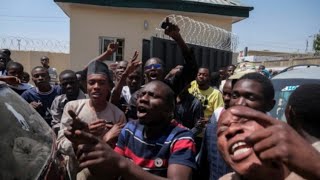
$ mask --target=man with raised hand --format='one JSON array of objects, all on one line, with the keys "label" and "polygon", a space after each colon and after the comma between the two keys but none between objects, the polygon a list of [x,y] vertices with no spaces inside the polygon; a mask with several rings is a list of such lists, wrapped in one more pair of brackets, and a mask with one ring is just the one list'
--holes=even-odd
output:
[{"label": "man with raised hand", "polygon": [[156,57],[153,57],[146,61],[144,68],[145,77],[146,83],[150,82],[154,80],[158,80],[163,81],[174,91],[175,95],[178,95],[184,87],[190,83],[195,77],[197,73],[198,66],[195,59],[193,52],[187,45],[181,36],[179,27],[173,23],[169,22],[169,18],[166,18],[164,30],[165,30],[165,34],[172,38],[177,44],[180,48],[185,61],[185,63],[180,67],[182,72],[177,75],[171,77],[165,80],[164,68],[164,64],[162,60]]},{"label": "man with raised hand", "polygon": [[125,112],[127,112],[127,108],[132,94],[139,90],[141,86],[141,74],[140,70],[141,61],[137,59],[139,54],[136,50],[133,56],[130,61],[126,61],[127,63],[124,67],[124,64],[119,64],[121,72],[118,77],[117,80],[116,84],[112,92],[111,98],[110,99],[111,103],[115,104],[117,106]]}]

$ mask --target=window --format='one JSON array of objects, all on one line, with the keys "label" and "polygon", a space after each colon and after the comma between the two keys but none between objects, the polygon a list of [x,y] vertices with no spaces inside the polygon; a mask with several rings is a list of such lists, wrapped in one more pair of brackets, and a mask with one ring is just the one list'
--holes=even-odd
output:
[{"label": "window", "polygon": [[106,59],[108,61],[120,61],[124,60],[124,48],[125,40],[120,38],[104,37],[99,37],[100,49],[99,47],[100,54],[101,54],[106,51],[109,43],[112,42],[118,42],[119,46],[116,52],[111,56]]}]

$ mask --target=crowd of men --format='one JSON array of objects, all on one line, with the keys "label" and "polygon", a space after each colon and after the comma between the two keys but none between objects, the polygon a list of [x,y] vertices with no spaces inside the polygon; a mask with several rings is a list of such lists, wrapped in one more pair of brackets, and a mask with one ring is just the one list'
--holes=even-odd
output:
[{"label": "crowd of men", "polygon": [[[320,104],[320,85],[308,84],[300,86],[291,95],[285,112],[287,123],[278,120],[270,116],[269,112],[275,104],[275,92],[266,70],[263,66],[256,72],[246,74],[237,79],[231,78],[236,67],[232,65],[222,68],[217,72],[210,72],[209,67],[199,67],[192,50],[185,43],[179,32],[179,27],[166,20],[165,34],[172,38],[179,46],[184,58],[184,64],[178,65],[166,75],[163,60],[153,56],[143,64],[138,59],[139,53],[135,52],[131,60],[119,62],[114,72],[102,61],[116,51],[117,43],[111,43],[106,52],[91,60],[85,68],[79,71],[65,70],[58,75],[56,69],[49,66],[49,58],[45,56],[40,59],[41,65],[34,67],[29,75],[20,63],[10,58],[10,50],[2,49],[0,55],[0,80],[5,82],[37,111],[54,131],[58,150],[63,157],[65,168],[64,178],[75,179],[208,179],[236,180],[241,179],[320,179],[320,140],[319,124],[317,120]],[[34,85],[29,84],[30,76]]]}]

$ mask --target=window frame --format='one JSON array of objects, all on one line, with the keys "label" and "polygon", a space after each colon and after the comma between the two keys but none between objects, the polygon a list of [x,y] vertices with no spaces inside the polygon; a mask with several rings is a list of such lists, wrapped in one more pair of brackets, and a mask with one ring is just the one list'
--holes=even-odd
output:
[{"label": "window frame", "polygon": [[[118,42],[120,44],[119,42],[122,41],[122,45],[118,47],[117,51],[111,56],[103,61],[118,62],[124,60],[125,52],[125,38],[112,37],[104,36],[100,36],[99,39],[99,54],[102,54],[106,49],[108,44],[111,42]],[[110,42],[109,43],[106,44],[105,42],[106,40]],[[121,50],[122,51],[120,55],[119,50]],[[123,58],[118,59],[118,57],[122,57]]]}]

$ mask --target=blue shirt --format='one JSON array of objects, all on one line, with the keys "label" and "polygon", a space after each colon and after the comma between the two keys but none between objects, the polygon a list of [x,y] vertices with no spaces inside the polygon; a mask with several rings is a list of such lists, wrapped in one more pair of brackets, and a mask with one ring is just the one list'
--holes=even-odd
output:
[{"label": "blue shirt", "polygon": [[220,154],[218,150],[217,143],[217,121],[213,120],[211,124],[210,122],[206,127],[202,144],[200,152],[200,155],[198,159],[198,163],[199,173],[197,179],[208,180],[217,180],[224,175],[230,172],[232,172],[232,170],[226,163]]},{"label": "blue shirt", "polygon": [[48,92],[41,92],[35,87],[29,89],[23,92],[21,96],[29,103],[34,102],[41,102],[42,104],[43,105],[36,109],[36,110],[44,119],[49,125],[51,125],[52,117],[50,113],[50,108],[52,103],[56,96],[60,95],[61,94],[61,90],[60,86],[52,86],[52,89]]}]

